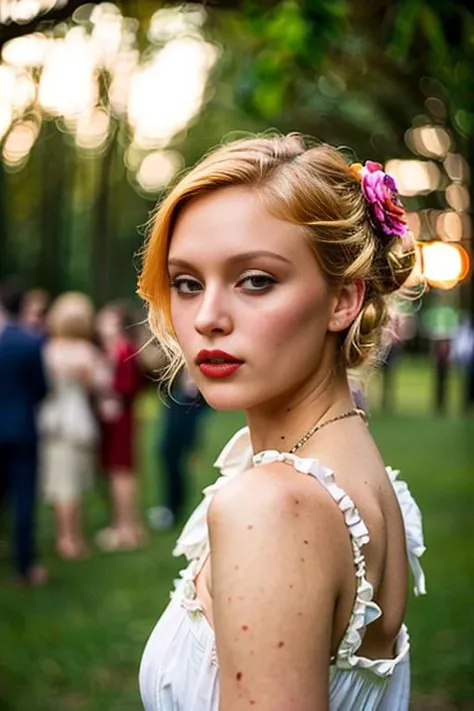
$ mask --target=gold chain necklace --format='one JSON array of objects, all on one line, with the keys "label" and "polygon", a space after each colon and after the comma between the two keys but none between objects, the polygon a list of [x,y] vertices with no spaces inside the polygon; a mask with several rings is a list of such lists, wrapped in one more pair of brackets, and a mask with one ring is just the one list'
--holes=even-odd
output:
[{"label": "gold chain necklace", "polygon": [[354,408],[342,413],[341,414],[319,424],[314,424],[296,443],[288,452],[292,454],[299,450],[314,434],[324,427],[339,420],[355,416],[361,416],[366,421],[366,415],[365,411],[359,408]]}]

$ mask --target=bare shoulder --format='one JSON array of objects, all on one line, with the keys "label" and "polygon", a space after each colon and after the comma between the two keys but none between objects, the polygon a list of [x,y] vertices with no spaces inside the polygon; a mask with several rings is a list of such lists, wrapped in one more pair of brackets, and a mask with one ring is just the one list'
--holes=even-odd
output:
[{"label": "bare shoulder", "polygon": [[273,462],[268,464],[253,467],[235,477],[224,487],[217,492],[210,507],[210,514],[211,520],[221,513],[231,517],[234,511],[237,515],[242,512],[242,507],[256,512],[271,511],[278,507],[279,512],[287,512],[291,514],[299,513],[314,506],[320,505],[324,506],[328,500],[327,494],[323,488],[315,482],[313,477],[301,473],[295,470],[292,465],[284,462]]},{"label": "bare shoulder", "polygon": [[331,651],[331,639],[334,609],[341,590],[344,552],[349,545],[341,514],[325,489],[312,477],[298,472],[289,464],[276,462],[250,469],[231,480],[215,496],[208,514],[211,553],[213,616],[220,667],[221,697],[222,709],[241,709],[239,699],[248,698],[264,709],[290,708],[298,698],[302,709],[326,709],[328,696],[328,661]]},{"label": "bare shoulder", "polygon": [[[302,556],[308,554],[308,545],[312,548],[311,557],[313,564],[321,566],[327,559],[328,569],[337,571],[337,562],[348,543],[347,532],[341,512],[325,488],[312,476],[296,471],[290,463],[273,462],[268,464],[251,468],[233,479],[215,495],[208,513],[208,520],[211,544],[224,539],[227,549],[242,545],[251,532],[253,544],[261,545],[263,554],[271,554],[272,541],[276,542],[275,548],[286,550],[292,549],[293,554]],[[344,553],[341,558],[346,561]]]}]

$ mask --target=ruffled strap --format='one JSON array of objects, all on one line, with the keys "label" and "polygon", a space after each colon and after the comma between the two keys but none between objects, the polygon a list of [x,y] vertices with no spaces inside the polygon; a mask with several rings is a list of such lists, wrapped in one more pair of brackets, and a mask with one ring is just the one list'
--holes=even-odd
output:
[{"label": "ruffled strap", "polygon": [[185,555],[188,560],[202,559],[208,548],[208,536],[207,515],[210,504],[216,492],[232,478],[252,466],[252,451],[248,427],[242,427],[230,440],[225,446],[213,465],[221,471],[221,475],[214,483],[203,490],[203,499],[189,518],[180,535],[172,554],[177,557]]},{"label": "ruffled strap", "polygon": [[373,599],[374,592],[372,584],[366,579],[366,564],[362,549],[370,540],[368,530],[353,501],[337,483],[333,471],[314,458],[300,458],[292,454],[280,452],[276,450],[267,450],[256,455],[253,462],[257,465],[278,461],[291,463],[299,472],[314,476],[326,489],[340,510],[350,534],[357,582],[355,599],[350,619],[335,656],[331,659],[331,663],[340,669],[348,670],[362,668],[381,677],[386,677],[392,674],[395,668],[409,652],[409,642],[405,627],[401,630],[396,647],[396,656],[392,659],[373,660],[357,655],[368,625],[382,616],[382,610]]},{"label": "ruffled strap", "polygon": [[369,542],[369,534],[368,530],[351,498],[337,485],[334,472],[315,458],[301,458],[293,454],[274,450],[265,450],[254,456],[253,461],[256,466],[278,461],[291,463],[300,473],[309,474],[317,478],[333,499],[342,513],[352,539],[356,541],[360,547]]},{"label": "ruffled strap", "polygon": [[422,525],[422,517],[421,512],[417,504],[410,491],[406,482],[398,480],[399,470],[395,470],[390,467],[386,467],[387,474],[394,488],[401,510],[405,528],[408,559],[415,582],[414,591],[416,596],[426,594],[426,589],[425,576],[422,568],[419,559],[426,550],[424,543]]}]

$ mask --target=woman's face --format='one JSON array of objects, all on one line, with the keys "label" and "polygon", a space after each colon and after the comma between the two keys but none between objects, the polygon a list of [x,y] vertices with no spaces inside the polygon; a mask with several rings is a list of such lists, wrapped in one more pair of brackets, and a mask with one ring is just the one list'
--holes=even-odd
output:
[{"label": "woman's face", "polygon": [[190,372],[207,401],[216,409],[229,410],[279,406],[288,395],[309,390],[329,345],[328,327],[337,299],[328,286],[300,227],[272,216],[265,208],[258,194],[248,189],[233,187],[221,189],[197,199],[184,208],[177,221],[172,236],[168,260],[171,288],[171,314],[173,326]]},{"label": "woman's face", "polygon": [[96,320],[96,330],[99,337],[104,340],[113,340],[119,338],[122,333],[122,328],[120,316],[115,310],[104,308],[98,313]]}]

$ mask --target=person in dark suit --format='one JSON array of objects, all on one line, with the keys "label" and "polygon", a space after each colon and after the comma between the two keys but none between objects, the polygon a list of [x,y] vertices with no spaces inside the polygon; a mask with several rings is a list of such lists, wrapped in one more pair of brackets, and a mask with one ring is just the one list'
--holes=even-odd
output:
[{"label": "person in dark suit", "polygon": [[0,289],[0,306],[2,310],[2,318],[0,322],[0,480],[10,507],[12,522],[12,550],[14,566],[21,582],[37,586],[46,580],[46,571],[36,563],[35,536],[35,517],[38,469],[36,413],[37,405],[46,394],[47,388],[41,353],[41,340],[24,329],[18,322],[24,293],[18,285],[13,283],[5,283]]},{"label": "person in dark suit", "polygon": [[171,393],[163,410],[163,416],[158,447],[158,454],[163,467],[165,504],[150,508],[147,512],[150,527],[159,530],[166,530],[172,527],[183,513],[187,498],[187,482],[188,478],[187,463],[189,456],[195,445],[199,432],[199,424],[209,409],[206,402],[200,393],[195,383],[189,375],[185,368],[175,380]]}]

